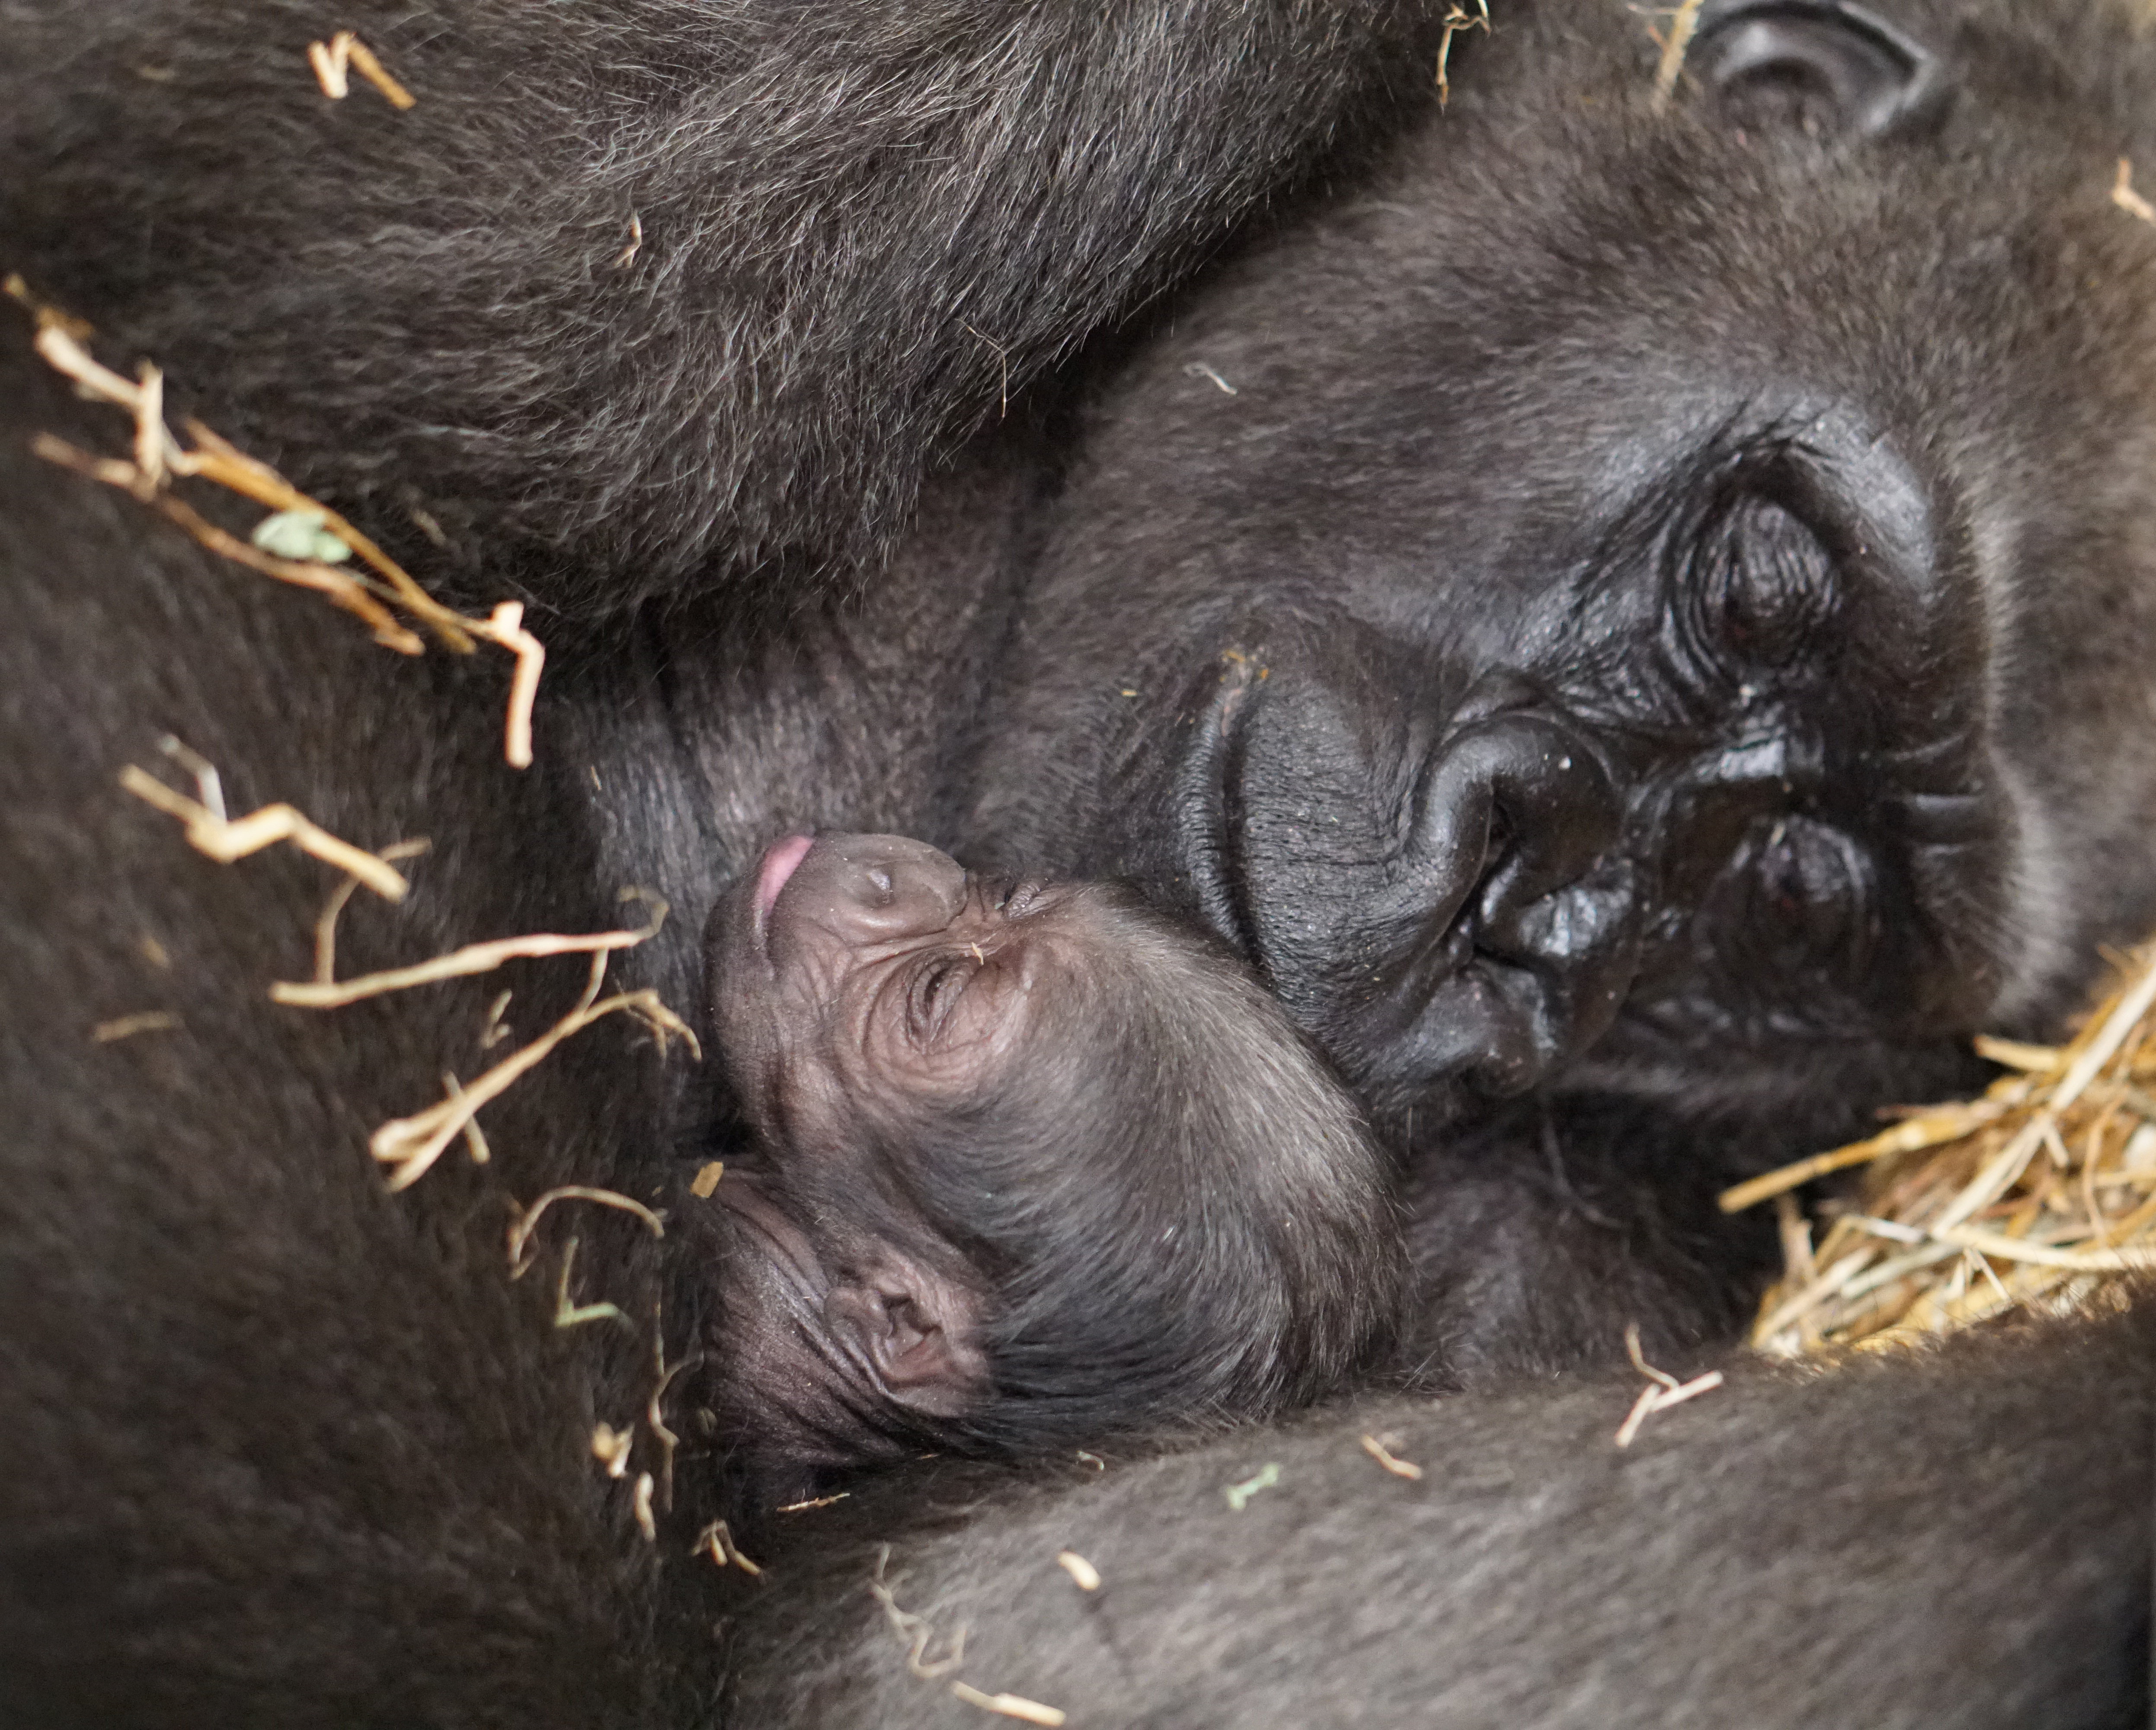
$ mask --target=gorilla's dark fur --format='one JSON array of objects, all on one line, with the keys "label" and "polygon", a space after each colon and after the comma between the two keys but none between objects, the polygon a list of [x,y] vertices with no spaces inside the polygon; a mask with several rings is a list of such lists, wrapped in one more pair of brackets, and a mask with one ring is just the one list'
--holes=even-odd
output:
[{"label": "gorilla's dark fur", "polygon": [[[189,852],[172,821],[118,790],[125,762],[166,770],[155,746],[169,729],[220,765],[234,810],[290,796],[325,825],[370,844],[430,834],[405,910],[350,909],[342,947],[348,968],[401,963],[485,935],[617,923],[588,883],[594,860],[575,766],[556,758],[522,778],[506,773],[469,669],[394,661],[341,617],[153,529],[125,495],[69,482],[23,448],[31,425],[95,443],[110,434],[110,411],[85,411],[13,337],[0,360],[11,432],[0,458],[10,618],[0,640],[7,745],[0,755],[0,872],[9,908],[0,1070],[8,1179],[0,1199],[0,1377],[13,1403],[0,1623],[0,1718],[13,1725],[353,1722],[667,1722],[682,1666],[656,1661],[655,1564],[619,1492],[585,1464],[593,1423],[634,1417],[650,1354],[618,1328],[552,1332],[551,1270],[514,1286],[505,1277],[503,1192],[525,1200],[562,1181],[653,1187],[620,1158],[665,1136],[659,1065],[602,1023],[503,1101],[492,1182],[446,1165],[401,1206],[364,1167],[372,1126],[437,1098],[443,1069],[474,1075],[494,981],[476,980],[322,1018],[272,1006],[267,982],[307,976],[308,932],[332,875],[280,851],[229,868]],[[586,1278],[634,1313],[649,1316],[655,1277],[637,1227],[578,1218]],[[567,1009],[581,978],[538,968],[516,978],[508,1020],[526,1039]],[[155,1009],[177,1014],[180,1029],[94,1045],[93,1024]],[[547,835],[552,868],[531,869],[531,834]]]},{"label": "gorilla's dark fur", "polygon": [[1040,7],[1012,0],[824,7],[750,0],[639,0],[567,12],[511,1],[360,6],[341,16],[421,97],[407,114],[374,100],[324,101],[302,58],[323,20],[298,0],[207,9],[178,0],[85,8],[62,0],[8,0],[1,223],[17,268],[224,411],[224,430],[418,557],[417,510],[449,535],[459,588],[491,600],[507,575],[543,598],[593,610],[646,594],[733,584],[779,553],[821,563],[889,547],[930,459],[1062,354],[1202,260],[1244,216],[1355,133],[1373,136],[1427,92],[1422,71],[1440,37],[1431,8],[1392,0],[1302,8],[1225,0],[1164,12],[1144,3]]},{"label": "gorilla's dark fur", "polygon": [[[325,873],[282,854],[217,867],[115,784],[170,731],[222,765],[237,809],[283,798],[362,844],[432,835],[409,906],[347,916],[353,967],[516,930],[599,927],[622,883],[654,884],[693,916],[617,971],[692,1001],[694,915],[776,824],[842,822],[1132,874],[1242,942],[1416,1147],[1427,1352],[1445,1379],[1592,1360],[1636,1317],[1671,1367],[1741,1315],[1757,1246],[1712,1219],[1722,1180],[1961,1073],[1953,1034],[2054,1025],[2110,941],[2148,921],[2153,236],[2106,196],[2118,156],[2156,159],[2152,49],[2098,4],[1909,0],[1886,23],[1830,0],[1712,6],[1672,113],[1652,110],[1653,44],[1614,1],[1507,8],[1439,121],[1379,169],[1368,149],[1425,102],[1440,8],[664,6],[362,9],[346,16],[422,96],[409,115],[312,90],[298,8],[0,3],[0,262],[99,323],[110,361],[153,352],[212,424],[288,466],[466,599],[516,588],[559,608],[537,767],[517,778],[495,760],[500,669],[391,660],[338,615],[194,552],[132,505],[29,457],[28,431],[116,439],[11,341],[0,353],[1,640],[1,1358],[13,1448],[0,1506],[0,1717],[29,1724],[703,1722],[730,1653],[742,1722],[973,1713],[906,1668],[864,1585],[875,1539],[950,1507],[957,1527],[893,1558],[898,1603],[974,1622],[964,1679],[1111,1720],[2127,1723],[2140,1707],[2151,1509],[2147,1316],[2044,1327],[1821,1379],[1753,1369],[1609,1453],[1628,1383],[1392,1403],[1034,1491],[901,1479],[814,1567],[772,1522],[753,1602],[680,1555],[713,1507],[692,1425],[655,1547],[588,1451],[595,1423],[633,1423],[655,1381],[648,1330],[548,1330],[554,1295],[503,1277],[502,1203],[565,1181],[677,1196],[667,1149],[697,1089],[610,1023],[579,1037],[488,1113],[495,1158],[385,1197],[363,1139],[477,1065],[492,981],[305,1017],[260,995],[302,970]],[[1116,322],[1224,244],[1239,217],[1327,172],[1368,190],[1137,334]],[[690,1296],[630,1219],[563,1212],[586,1296],[666,1313],[677,1357]],[[567,1005],[578,979],[534,964],[512,978],[521,1036]],[[850,619],[818,580],[896,544]],[[183,1026],[99,1046],[91,1024],[153,1008]],[[1051,1556],[1092,1549],[1108,1584],[1081,1600]],[[1283,1480],[1232,1514],[1217,1491],[1271,1459]],[[1368,1429],[1426,1468],[1404,1486],[1358,1450]],[[1362,993],[1342,963],[1363,953],[1405,993]],[[1767,696],[1717,657],[1741,639]]]},{"label": "gorilla's dark fur", "polygon": [[[736,1720],[754,1725],[963,1726],[978,1720],[941,1679],[919,1678],[866,1583],[880,1579],[901,1610],[929,1620],[932,1663],[965,1627],[962,1681],[1063,1708],[1072,1722],[1214,1730],[1239,1726],[1831,1727],[2144,1726],[2153,1323],[2146,1309],[2127,1318],[1958,1342],[1928,1361],[1853,1363],[1821,1381],[1742,1368],[1722,1389],[1652,1418],[1628,1450],[1611,1445],[1638,1379],[1600,1376],[1469,1398],[1382,1399],[1157,1460],[1070,1466],[1060,1482],[1014,1490],[935,1471],[792,1519],[827,1522],[773,1593],[742,1595],[732,1628]],[[1425,1473],[1411,1483],[1383,1471],[1361,1444],[1367,1434]],[[1055,1558],[1067,1548],[1098,1569],[1098,1589],[1080,1592]],[[1234,1509],[1223,1494],[1272,1464],[1279,1479]],[[839,1644],[831,1605],[844,1605],[852,1638]]]}]

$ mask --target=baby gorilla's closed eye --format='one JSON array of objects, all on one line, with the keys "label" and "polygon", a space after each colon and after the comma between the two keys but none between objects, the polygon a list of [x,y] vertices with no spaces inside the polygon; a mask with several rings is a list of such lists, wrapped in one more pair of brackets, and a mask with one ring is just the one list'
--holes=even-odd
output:
[{"label": "baby gorilla's closed eye", "polygon": [[716,1291],[706,1357],[737,1456],[783,1481],[926,1446],[1004,1451],[1074,1445],[1180,1415],[1260,1415],[1326,1392],[1380,1348],[1397,1301],[1398,1267],[1383,1163],[1358,1109],[1240,962],[1114,885],[982,882],[926,844],[897,837],[832,835],[779,843],[713,912],[707,938],[713,1019],[741,1119],[714,1200],[690,1209]]},{"label": "baby gorilla's closed eye", "polygon": [[906,998],[911,1032],[922,1044],[932,1040],[939,1032],[952,1005],[964,990],[968,972],[962,958],[947,956],[932,960],[920,970],[916,985]]}]

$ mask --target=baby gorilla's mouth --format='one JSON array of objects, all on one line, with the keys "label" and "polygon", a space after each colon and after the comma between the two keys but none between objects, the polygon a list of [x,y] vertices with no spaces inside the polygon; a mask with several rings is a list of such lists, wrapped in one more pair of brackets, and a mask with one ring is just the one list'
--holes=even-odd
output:
[{"label": "baby gorilla's mouth", "polygon": [[759,918],[767,916],[783,889],[814,845],[814,837],[799,834],[777,843],[766,852],[760,865],[756,893],[756,907]]}]

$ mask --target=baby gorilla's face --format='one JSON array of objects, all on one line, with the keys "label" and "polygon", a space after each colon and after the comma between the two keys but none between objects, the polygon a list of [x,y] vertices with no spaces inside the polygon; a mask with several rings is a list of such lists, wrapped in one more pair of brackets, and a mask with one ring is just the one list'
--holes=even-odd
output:
[{"label": "baby gorilla's face", "polygon": [[980,883],[935,848],[901,836],[844,834],[782,840],[722,902],[708,935],[720,1040],[752,1117],[765,1129],[784,1125],[788,1143],[805,1152],[821,1127],[835,1130],[880,1105],[902,1112],[909,1099],[953,1100],[981,1088],[1026,1040],[1032,998],[1081,961],[1058,916],[1068,892]]}]

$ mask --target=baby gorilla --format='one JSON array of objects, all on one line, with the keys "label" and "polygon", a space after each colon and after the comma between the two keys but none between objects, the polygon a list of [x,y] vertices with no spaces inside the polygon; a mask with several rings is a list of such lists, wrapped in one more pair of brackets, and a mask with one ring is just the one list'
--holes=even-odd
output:
[{"label": "baby gorilla", "polygon": [[742,1464],[768,1481],[931,1447],[1007,1453],[1084,1444],[1137,1424],[1258,1417],[1322,1395],[1382,1349],[1399,1291],[1389,1175],[1358,1108],[1229,952],[1107,884],[990,882],[922,843],[893,836],[829,835],[781,841],[718,905],[707,932],[715,1024],[749,1132],[708,1204],[692,1209],[718,1271],[705,1357]]}]

